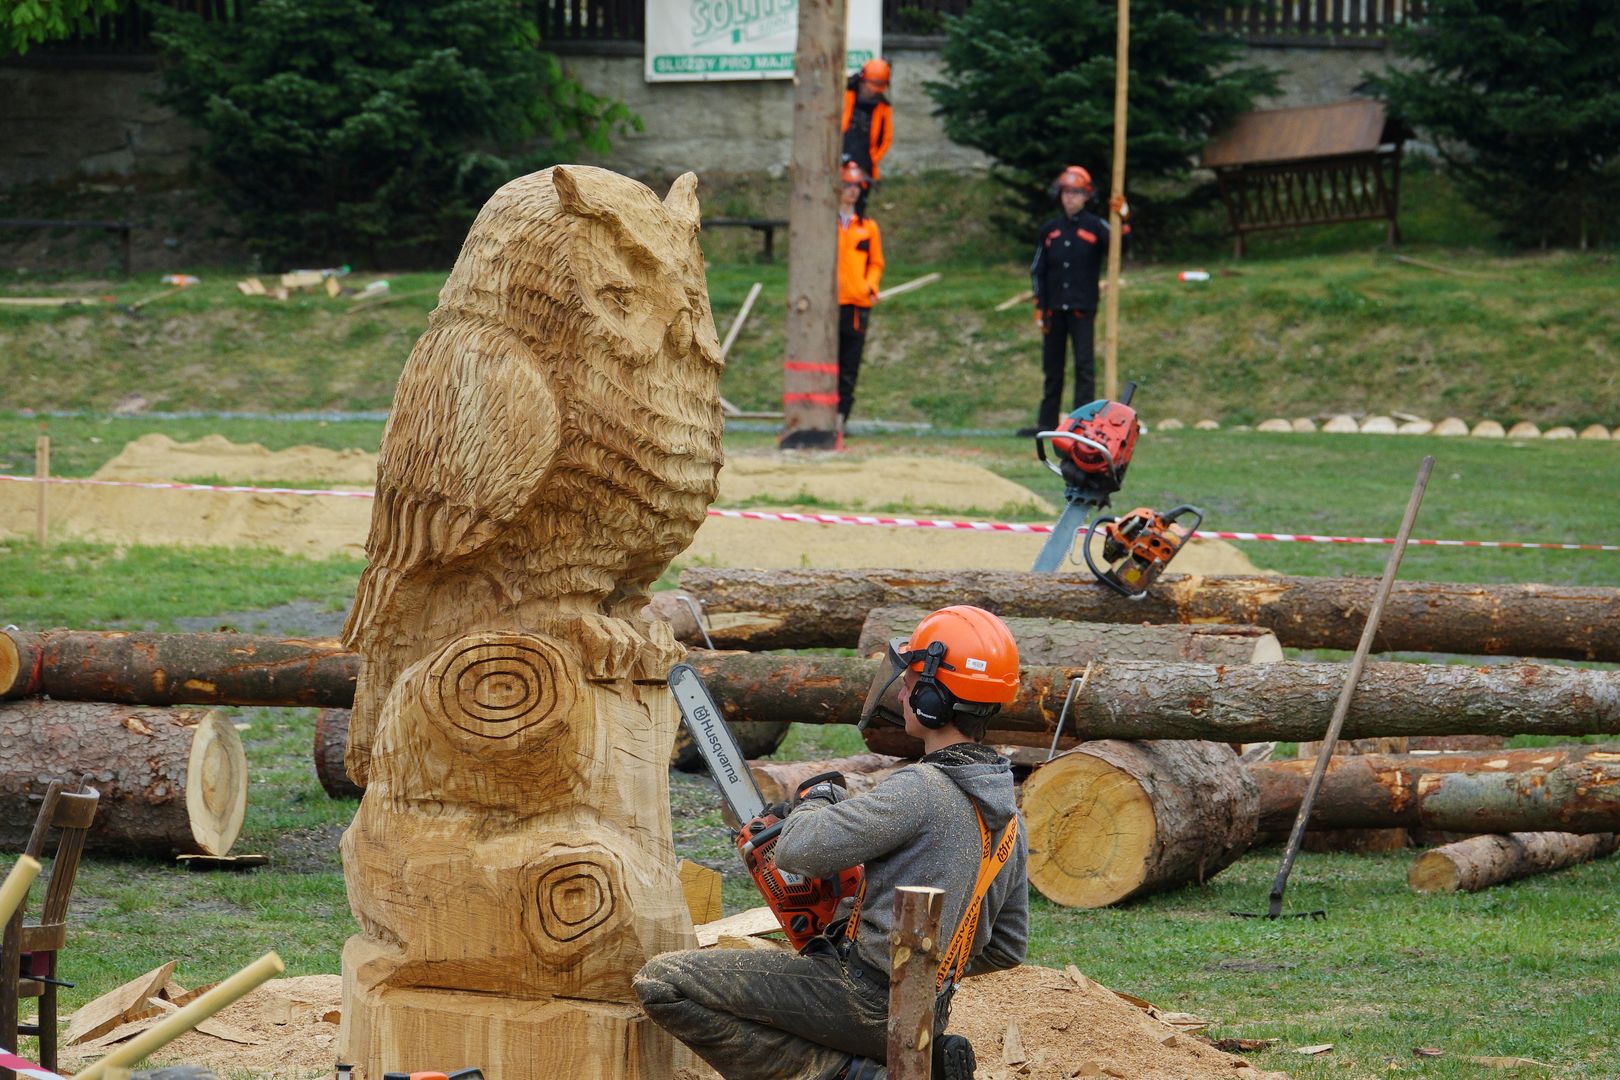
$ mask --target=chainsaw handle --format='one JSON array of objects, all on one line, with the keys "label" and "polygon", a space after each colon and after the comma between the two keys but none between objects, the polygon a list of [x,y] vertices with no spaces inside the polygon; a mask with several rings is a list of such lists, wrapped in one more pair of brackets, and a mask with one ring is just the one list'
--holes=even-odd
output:
[{"label": "chainsaw handle", "polygon": [[786,818],[778,819],[754,832],[750,833],[740,848],[741,853],[745,855],[771,842],[778,836],[784,825]]},{"label": "chainsaw handle", "polygon": [[1060,477],[1063,475],[1061,469],[1055,464],[1048,460],[1045,454],[1043,439],[1061,439],[1080,443],[1100,453],[1107,462],[1110,475],[1117,476],[1117,471],[1112,453],[1105,445],[1072,432],[1050,430],[1037,432],[1035,437],[1038,456],[1039,460]]},{"label": "chainsaw handle", "polygon": [[1195,519],[1190,529],[1190,533],[1194,533],[1200,528],[1204,518],[1204,513],[1201,508],[1188,504],[1180,504],[1159,516],[1169,522],[1175,522],[1184,514],[1191,514]]},{"label": "chainsaw handle", "polygon": [[1100,516],[1091,522],[1081,542],[1081,551],[1086,564],[1098,581],[1129,600],[1138,601],[1145,598],[1145,593],[1133,593],[1115,581],[1107,577],[1104,572],[1097,567],[1091,555],[1092,540],[1099,527],[1120,520],[1114,516]]}]

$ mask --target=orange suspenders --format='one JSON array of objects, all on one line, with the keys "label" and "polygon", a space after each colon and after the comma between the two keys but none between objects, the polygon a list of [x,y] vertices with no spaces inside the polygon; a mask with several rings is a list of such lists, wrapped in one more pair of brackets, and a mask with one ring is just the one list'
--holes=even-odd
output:
[{"label": "orange suspenders", "polygon": [[[936,992],[942,993],[960,980],[969,963],[984,900],[992,883],[1010,858],[1016,843],[1018,819],[1015,813],[997,840],[985,824],[982,814],[975,805],[975,811],[981,834],[981,854],[977,880],[963,917],[952,936],[936,975]],[[861,909],[864,899],[867,879],[864,875],[845,928],[846,947],[853,944],[857,936]]]}]

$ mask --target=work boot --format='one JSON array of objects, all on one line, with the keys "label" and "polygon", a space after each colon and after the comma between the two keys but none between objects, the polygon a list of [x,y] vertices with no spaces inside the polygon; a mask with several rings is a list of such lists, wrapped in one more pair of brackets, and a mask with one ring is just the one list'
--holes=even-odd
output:
[{"label": "work boot", "polygon": [[871,1058],[852,1055],[837,1075],[835,1080],[887,1080],[887,1070],[885,1065]]},{"label": "work boot", "polygon": [[938,1037],[934,1042],[932,1058],[932,1080],[973,1080],[976,1067],[976,1059],[969,1040],[963,1035],[945,1034]]}]

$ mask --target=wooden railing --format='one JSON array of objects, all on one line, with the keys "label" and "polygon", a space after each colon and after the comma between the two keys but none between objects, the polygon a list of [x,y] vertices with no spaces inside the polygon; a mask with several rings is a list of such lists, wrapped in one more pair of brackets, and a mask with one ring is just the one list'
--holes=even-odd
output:
[{"label": "wooden railing", "polygon": [[1230,5],[1205,23],[1208,29],[1236,34],[1255,44],[1383,44],[1391,30],[1416,20],[1420,13],[1420,0],[1259,0],[1255,2]]},{"label": "wooden railing", "polygon": [[74,38],[35,45],[30,51],[48,55],[92,56],[148,55],[158,50],[152,37],[154,23],[153,8],[160,6],[178,8],[200,14],[209,21],[238,22],[243,18],[246,0],[131,0],[114,13],[102,17],[93,31]]}]

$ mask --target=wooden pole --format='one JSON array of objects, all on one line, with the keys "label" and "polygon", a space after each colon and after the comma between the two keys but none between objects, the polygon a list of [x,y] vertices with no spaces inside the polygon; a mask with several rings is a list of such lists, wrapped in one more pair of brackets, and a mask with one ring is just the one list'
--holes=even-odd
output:
[{"label": "wooden pole", "polygon": [[930,1080],[936,996],[935,976],[942,958],[939,940],[943,891],[936,888],[902,886],[895,889],[894,931],[891,937],[891,978],[888,1029],[887,1069],[890,1080]]},{"label": "wooden pole", "polygon": [[784,371],[784,425],[779,444],[786,449],[830,449],[837,444],[837,193],[836,188],[841,88],[845,66],[846,0],[800,0],[795,65],[792,177],[789,216],[789,278]]},{"label": "wooden pole", "polygon": [[25,854],[20,856],[0,886],[0,924],[8,923],[23,902],[31,885],[41,870],[41,864],[34,858]]},{"label": "wooden pole", "polygon": [[50,436],[41,434],[36,438],[35,478],[37,482],[36,503],[36,543],[43,548],[47,544],[48,526],[48,494],[50,470]]},{"label": "wooden pole", "polygon": [[[1113,149],[1110,197],[1124,192],[1127,124],[1129,21],[1129,0],[1118,0],[1116,51],[1116,75]],[[1107,265],[1104,398],[1115,399],[1118,388],[1117,352],[1119,313],[1119,281],[1122,243],[1122,220],[1117,210],[1109,206],[1109,243]]]},{"label": "wooden pole", "polygon": [[[721,345],[720,360],[725,361],[762,288],[762,282],[754,282],[739,311],[731,324]],[[722,395],[720,401],[723,411],[729,416],[739,416],[742,411]]]},{"label": "wooden pole", "polygon": [[101,1080],[110,1070],[126,1068],[138,1062],[284,971],[284,964],[273,950],[230,977],[192,1002],[166,1017],[159,1023],[75,1075],[72,1080]]},{"label": "wooden pole", "polygon": [[1271,894],[1267,917],[1274,919],[1280,916],[1283,894],[1306,829],[1314,803],[1348,713],[1351,701],[1361,677],[1422,500],[1435,460],[1432,456],[1424,456],[1371,609],[1367,617],[1359,643],[1318,753],[1317,761],[1303,797]]}]

